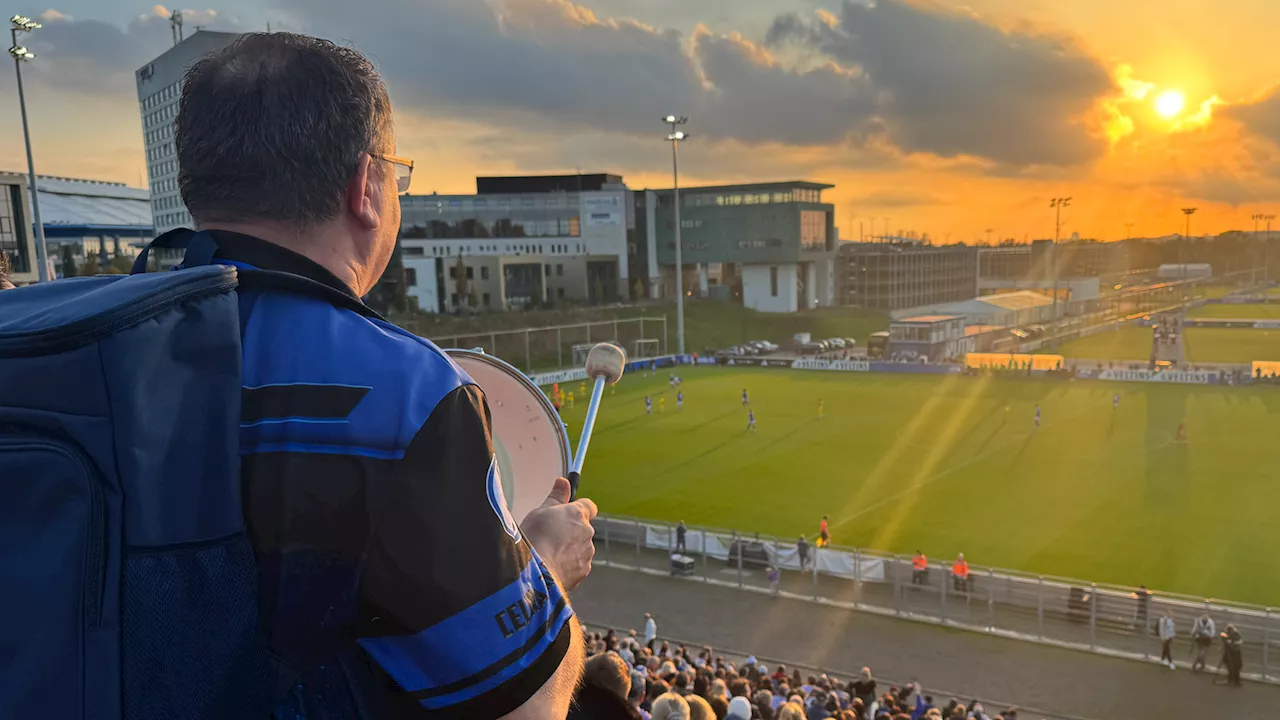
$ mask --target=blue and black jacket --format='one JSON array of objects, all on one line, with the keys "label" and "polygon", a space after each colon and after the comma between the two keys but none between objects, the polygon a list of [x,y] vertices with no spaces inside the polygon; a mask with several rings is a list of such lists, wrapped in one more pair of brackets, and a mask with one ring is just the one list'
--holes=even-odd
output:
[{"label": "blue and black jacket", "polygon": [[[520,707],[554,674],[568,649],[572,612],[568,599],[504,507],[491,438],[489,414],[482,391],[437,347],[376,317],[324,299],[268,290],[241,292],[243,350],[241,438],[243,507],[258,560],[262,614],[280,673],[281,702],[275,715],[285,718],[494,718]],[[319,264],[279,246],[237,233],[211,231],[219,245],[215,262],[296,274],[324,284],[358,302],[351,289]]]}]

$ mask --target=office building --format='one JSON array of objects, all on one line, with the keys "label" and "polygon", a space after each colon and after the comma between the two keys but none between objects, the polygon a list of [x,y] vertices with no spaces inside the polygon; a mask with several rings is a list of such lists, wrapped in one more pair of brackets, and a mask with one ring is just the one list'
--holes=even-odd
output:
[{"label": "office building", "polygon": [[29,284],[38,281],[38,276],[28,181],[28,176],[23,174],[0,173],[0,253],[8,258],[10,269],[9,279],[16,285]]},{"label": "office building", "polygon": [[914,243],[843,243],[838,254],[841,305],[888,311],[922,307],[972,298],[978,294],[978,249],[962,245],[937,247]]},{"label": "office building", "polygon": [[[683,288],[690,296],[740,300],[745,307],[768,312],[793,312],[799,309],[832,305],[835,297],[835,249],[834,206],[822,202],[822,192],[834,186],[806,181],[794,181],[686,188],[680,189],[683,278]],[[675,297],[675,216],[672,189],[637,191],[634,198],[635,229],[628,251],[633,296],[656,298]]]},{"label": "office building", "polygon": [[154,232],[158,235],[178,227],[190,226],[192,221],[181,198],[177,181],[178,164],[174,142],[174,123],[177,116],[182,80],[187,69],[197,60],[230,44],[238,34],[199,30],[159,56],[136,72],[137,97],[141,113],[150,190]]},{"label": "office building", "polygon": [[401,198],[402,220],[399,251],[406,294],[415,300],[418,308],[428,312],[452,312],[466,309],[501,310],[564,303],[599,304],[629,299],[628,235],[634,224],[630,193],[620,176],[607,174],[478,178],[475,195],[406,195]]}]

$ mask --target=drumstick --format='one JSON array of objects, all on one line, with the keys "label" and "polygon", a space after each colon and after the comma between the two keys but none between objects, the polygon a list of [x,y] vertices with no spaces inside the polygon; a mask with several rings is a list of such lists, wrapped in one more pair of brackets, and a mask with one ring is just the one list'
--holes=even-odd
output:
[{"label": "drumstick", "polygon": [[594,346],[589,352],[586,363],[587,377],[594,380],[592,393],[577,450],[570,468],[568,479],[571,485],[571,497],[575,497],[580,480],[580,475],[593,429],[599,405],[606,382],[611,385],[616,384],[622,376],[625,368],[626,356],[624,349],[609,343],[601,343]]}]

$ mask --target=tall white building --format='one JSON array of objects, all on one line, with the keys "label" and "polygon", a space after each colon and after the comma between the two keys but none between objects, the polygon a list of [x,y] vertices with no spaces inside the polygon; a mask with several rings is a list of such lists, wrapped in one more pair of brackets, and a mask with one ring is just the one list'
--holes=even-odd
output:
[{"label": "tall white building", "polygon": [[158,235],[178,227],[191,226],[192,220],[180,196],[177,179],[178,165],[174,140],[174,124],[176,120],[183,76],[195,61],[230,44],[239,34],[199,30],[136,71],[137,95],[141,113],[147,162],[154,232]]}]

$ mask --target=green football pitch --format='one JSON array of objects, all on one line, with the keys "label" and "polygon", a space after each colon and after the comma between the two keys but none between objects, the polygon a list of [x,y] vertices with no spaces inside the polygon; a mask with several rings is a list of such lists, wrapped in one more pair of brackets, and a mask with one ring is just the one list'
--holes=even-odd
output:
[{"label": "green football pitch", "polygon": [[[951,558],[961,551],[976,564],[1259,603],[1280,604],[1280,566],[1266,558],[1280,546],[1280,525],[1274,521],[1280,493],[1274,438],[1280,437],[1280,391],[1270,389],[949,376],[945,377],[735,368],[684,367],[684,409],[677,409],[667,372],[630,375],[604,397],[581,486],[604,512],[791,537],[815,534],[820,517],[829,515],[834,543],[904,553],[922,549],[933,558]],[[584,393],[572,383],[578,402],[563,413],[575,445],[585,410]],[[746,432],[747,414],[740,397],[745,387],[757,419],[757,433]],[[1177,426],[1185,421],[1187,440],[1175,442]],[[654,398],[653,415],[645,415],[644,396]],[[1032,421],[1037,404],[1044,414],[1038,430]],[[816,415],[820,398],[826,415]]]},{"label": "green football pitch", "polygon": [[1280,319],[1280,304],[1236,304],[1227,303],[1219,304],[1203,305],[1188,312],[1188,317],[1195,318],[1267,320],[1272,319]]},{"label": "green football pitch", "polygon": [[[1257,360],[1280,360],[1280,330],[1262,330],[1250,328],[1188,328],[1184,331],[1187,360],[1192,363],[1216,363],[1247,364]],[[1149,328],[1133,325],[1128,325],[1064,343],[1059,352],[1066,358],[1104,361],[1147,362],[1150,357],[1153,331]]]}]

